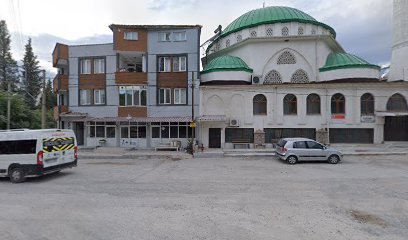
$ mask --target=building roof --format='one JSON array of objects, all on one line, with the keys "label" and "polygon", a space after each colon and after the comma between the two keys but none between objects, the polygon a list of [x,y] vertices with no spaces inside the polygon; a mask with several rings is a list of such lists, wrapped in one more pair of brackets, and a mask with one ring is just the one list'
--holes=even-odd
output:
[{"label": "building roof", "polygon": [[202,26],[200,25],[130,25],[116,24],[112,24],[108,27],[113,31],[114,28],[118,28],[137,29],[170,29],[174,28],[181,29],[198,28],[202,28]]},{"label": "building roof", "polygon": [[289,7],[279,6],[272,6],[270,7],[261,8],[250,11],[242,15],[236,19],[225,28],[221,35],[223,37],[232,33],[239,31],[243,29],[254,27],[259,25],[268,24],[278,23],[293,22],[308,23],[320,26],[329,30],[335,38],[336,34],[334,29],[327,25],[318,21],[309,15],[297,9]]},{"label": "building roof", "polygon": [[212,60],[206,65],[201,73],[203,74],[211,72],[228,71],[243,71],[252,73],[253,69],[249,68],[248,66],[241,58],[227,55],[228,56],[224,56],[218,57]]},{"label": "building roof", "polygon": [[380,67],[376,65],[368,63],[368,62],[361,58],[352,54],[346,53],[333,53],[329,54],[326,60],[326,64],[321,68],[318,70],[321,72],[340,69],[355,68],[371,68],[380,70]]}]

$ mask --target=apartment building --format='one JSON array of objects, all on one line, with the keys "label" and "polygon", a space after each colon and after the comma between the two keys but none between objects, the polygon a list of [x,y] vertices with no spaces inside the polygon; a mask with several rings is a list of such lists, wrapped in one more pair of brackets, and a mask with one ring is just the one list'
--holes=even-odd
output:
[{"label": "apartment building", "polygon": [[197,25],[121,25],[113,24],[109,26],[113,33],[113,42],[107,44],[69,45],[57,43],[53,52],[53,66],[59,69],[54,81],[54,90],[58,96],[57,105],[54,112],[60,128],[68,128],[73,129],[77,136],[79,145],[96,146],[100,145],[109,146],[132,147],[140,149],[149,148],[176,140],[180,141],[184,147],[187,143],[187,139],[193,135],[194,129],[190,127],[190,123],[198,112],[198,90],[194,86],[200,70],[199,59],[201,26]]}]

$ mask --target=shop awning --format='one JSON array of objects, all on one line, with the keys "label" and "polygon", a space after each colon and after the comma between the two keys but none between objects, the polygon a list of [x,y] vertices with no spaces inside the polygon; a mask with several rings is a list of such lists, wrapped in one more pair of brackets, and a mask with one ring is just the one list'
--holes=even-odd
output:
[{"label": "shop awning", "polygon": [[63,112],[65,113],[61,113],[58,115],[62,118],[78,118],[82,120],[82,119],[87,117],[88,114],[87,113],[75,112]]},{"label": "shop awning", "polygon": [[197,119],[198,122],[222,122],[227,120],[226,115],[201,115],[203,116],[199,116]]},{"label": "shop awning", "polygon": [[376,111],[375,114],[377,116],[383,117],[388,116],[394,116],[392,117],[399,116],[408,116],[408,112],[404,112],[390,111]]}]

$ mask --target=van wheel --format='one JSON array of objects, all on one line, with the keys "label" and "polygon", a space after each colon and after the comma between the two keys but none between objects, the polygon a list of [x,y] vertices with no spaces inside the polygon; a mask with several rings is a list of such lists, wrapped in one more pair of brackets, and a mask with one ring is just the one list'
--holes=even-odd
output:
[{"label": "van wheel", "polygon": [[288,164],[292,165],[297,163],[297,157],[295,156],[289,156],[287,159]]},{"label": "van wheel", "polygon": [[328,159],[328,162],[331,164],[337,164],[340,160],[339,156],[335,155],[331,155]]},{"label": "van wheel", "polygon": [[9,177],[11,182],[14,183],[20,183],[25,181],[26,177],[25,178],[25,173],[23,169],[24,168],[18,167],[11,169],[9,173]]}]

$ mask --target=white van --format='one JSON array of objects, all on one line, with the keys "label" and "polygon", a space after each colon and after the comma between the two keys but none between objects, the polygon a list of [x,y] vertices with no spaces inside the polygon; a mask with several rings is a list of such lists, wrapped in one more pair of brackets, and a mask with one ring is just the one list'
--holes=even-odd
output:
[{"label": "white van", "polygon": [[71,168],[77,166],[77,151],[78,151],[76,139],[73,130],[46,129],[40,130],[17,129],[15,130],[0,131],[0,177],[9,177],[12,183],[16,183],[23,182],[27,177],[38,176],[59,171],[65,168]]}]

